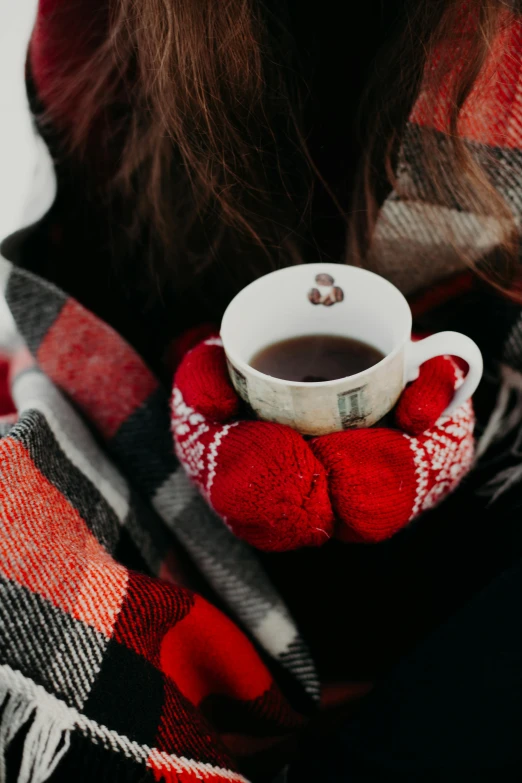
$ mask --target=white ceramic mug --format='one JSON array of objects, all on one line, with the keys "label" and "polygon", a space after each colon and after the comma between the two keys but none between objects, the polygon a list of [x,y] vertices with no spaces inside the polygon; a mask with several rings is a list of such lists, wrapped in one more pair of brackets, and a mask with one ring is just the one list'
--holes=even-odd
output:
[{"label": "white ceramic mug", "polygon": [[[442,332],[416,342],[411,342],[412,314],[407,301],[397,288],[380,276],[359,268],[336,264],[318,263],[290,267],[261,277],[240,292],[226,309],[221,328],[221,335],[235,389],[261,419],[286,424],[305,435],[320,435],[356,427],[368,427],[376,423],[393,408],[406,384],[417,377],[420,365],[428,359],[441,355],[459,356],[469,364],[469,372],[445,414],[450,413],[472,396],[481,378],[483,366],[480,350],[471,339],[457,332]],[[366,342],[385,354],[382,360],[365,371],[337,380],[307,383],[283,380],[265,375],[248,364],[260,350],[279,341],[300,336],[318,334],[344,336]]]}]

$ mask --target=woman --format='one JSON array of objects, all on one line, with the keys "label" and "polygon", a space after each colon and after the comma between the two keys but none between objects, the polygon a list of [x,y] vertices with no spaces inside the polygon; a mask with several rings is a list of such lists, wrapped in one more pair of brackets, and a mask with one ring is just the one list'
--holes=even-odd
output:
[{"label": "woman", "polygon": [[[13,363],[13,393],[20,417],[2,440],[5,547],[3,571],[7,629],[2,661],[0,744],[6,779],[44,780],[105,773],[110,779],[241,780],[236,767],[262,781],[296,756],[281,740],[298,735],[317,698],[316,665],[323,683],[353,683],[348,692],[360,694],[386,674],[358,717],[314,753],[316,734],[290,770],[290,779],[333,779],[408,779],[467,779],[484,769],[520,772],[515,705],[521,647],[504,610],[517,586],[516,448],[506,440],[456,495],[406,533],[371,549],[337,544],[258,558],[217,521],[176,467],[168,432],[167,397],[148,367],[167,385],[181,349],[177,338],[190,327],[218,320],[231,296],[254,277],[280,265],[309,260],[364,261],[413,296],[431,287],[431,298],[416,297],[422,328],[456,327],[475,336],[492,365],[506,344],[503,393],[483,445],[500,433],[508,437],[520,420],[508,397],[517,386],[518,348],[518,290],[519,146],[518,102],[522,31],[518,4],[498,0],[368,3],[342,25],[335,6],[305,9],[300,4],[156,0],[71,3],[67,0],[41,0],[28,58],[28,86],[38,127],[52,152],[58,186],[56,200],[42,220],[5,243],[4,286],[17,325],[34,359],[22,352]],[[515,487],[491,508],[476,491],[498,474]],[[498,655],[509,656],[509,687],[483,674],[502,663]],[[471,728],[460,744],[448,729],[448,712]],[[495,618],[496,647],[488,648],[478,629]],[[474,643],[477,671],[454,666]],[[486,418],[494,406],[486,386],[477,406]],[[501,726],[503,741],[484,742]],[[486,704],[476,705],[476,693],[486,693]],[[338,631],[341,616],[350,634]],[[469,266],[478,274],[459,276]],[[423,682],[424,666],[434,673]]]}]

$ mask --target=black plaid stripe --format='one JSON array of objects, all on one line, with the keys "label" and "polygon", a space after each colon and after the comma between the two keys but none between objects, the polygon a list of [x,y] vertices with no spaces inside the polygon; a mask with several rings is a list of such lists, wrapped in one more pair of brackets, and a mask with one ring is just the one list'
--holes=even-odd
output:
[{"label": "black plaid stripe", "polygon": [[152,575],[157,575],[164,560],[166,553],[175,548],[180,548],[178,543],[163,521],[154,510],[151,505],[135,492],[131,492],[129,512],[124,521],[124,527],[142,557],[147,564],[148,570]]},{"label": "black plaid stripe", "polygon": [[105,636],[67,614],[40,596],[15,583],[0,577],[0,661],[20,670],[53,693],[62,698],[71,706],[81,708],[88,696],[100,669],[108,641]]},{"label": "black plaid stripe", "polygon": [[113,554],[115,561],[122,564],[127,568],[142,574],[151,575],[157,573],[157,569],[152,570],[142,554],[141,550],[135,543],[129,532],[124,528],[122,528],[118,543]]},{"label": "black plaid stripe", "polygon": [[[51,776],[47,783],[79,783],[83,781],[90,783],[158,783],[157,777],[151,769],[147,769],[144,761],[113,750],[108,743],[106,746],[98,742],[93,742],[91,738],[78,731],[73,731],[70,736],[70,745],[66,753]],[[13,760],[13,781],[19,769],[20,760]],[[7,780],[12,780],[8,775]]]},{"label": "black plaid stripe", "polygon": [[152,497],[155,492],[176,468],[178,463],[173,451],[172,437],[170,431],[170,413],[168,396],[163,388],[158,388],[139,409],[127,419],[110,442],[111,451],[130,477],[148,497]]},{"label": "black plaid stripe", "polygon": [[45,336],[57,318],[65,304],[68,297],[53,285],[46,283],[27,272],[13,267],[6,288],[5,296],[17,327],[32,353],[36,354]]},{"label": "black plaid stripe", "polygon": [[103,662],[95,683],[84,706],[83,712],[86,716],[139,743],[154,746],[164,703],[164,678],[160,671],[138,654],[119,642],[111,639],[104,653]]},{"label": "black plaid stripe", "polygon": [[245,703],[241,701],[222,695],[214,694],[205,698],[200,705],[201,712],[220,733],[247,733],[252,736],[257,737],[283,736],[288,733],[289,726],[281,723],[283,709],[277,710],[277,704],[271,703],[277,699],[271,698],[272,694],[269,692],[258,698],[253,700],[249,704],[249,710],[245,710]]},{"label": "black plaid stripe", "polygon": [[[409,122],[406,127],[397,172],[401,185],[401,192],[405,197],[429,204],[444,205],[457,210],[464,210],[468,207],[466,195],[462,193],[462,180],[455,167],[450,138],[444,133]],[[481,167],[492,183],[506,199],[516,214],[522,214],[522,192],[520,186],[522,171],[522,150],[488,146],[463,139],[463,143],[473,158]],[[432,179],[428,170],[435,163],[444,176],[442,192],[435,191],[432,185]],[[426,149],[434,151],[432,155],[426,155]]]}]

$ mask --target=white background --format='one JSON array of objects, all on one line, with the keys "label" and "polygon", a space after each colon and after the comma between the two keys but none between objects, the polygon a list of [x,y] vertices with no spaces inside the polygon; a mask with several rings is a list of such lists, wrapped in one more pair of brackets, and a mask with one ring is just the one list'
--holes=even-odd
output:
[{"label": "white background", "polygon": [[[37,150],[25,93],[24,70],[27,46],[35,15],[37,0],[0,0],[0,240],[21,226],[25,203],[31,196],[31,185],[35,171]],[[12,345],[14,325],[5,301],[0,297],[0,348],[9,350]]]},{"label": "white background", "polygon": [[19,227],[24,203],[30,192],[30,187],[35,165],[36,155],[35,141],[25,95],[24,76],[24,67],[27,45],[35,14],[36,0],[0,0],[0,239]]}]

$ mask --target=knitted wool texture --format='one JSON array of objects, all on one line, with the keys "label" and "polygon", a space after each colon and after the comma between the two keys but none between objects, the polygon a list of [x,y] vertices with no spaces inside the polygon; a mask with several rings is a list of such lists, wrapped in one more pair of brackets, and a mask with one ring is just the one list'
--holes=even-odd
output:
[{"label": "knitted wool texture", "polygon": [[446,357],[437,357],[430,360],[421,366],[418,382],[407,387],[402,394],[396,409],[395,419],[398,428],[411,435],[419,435],[432,427],[442,413],[446,409],[454,395],[455,389],[460,377],[459,368],[454,360],[450,360]]},{"label": "knitted wool texture", "polygon": [[288,427],[278,424],[240,419],[241,404],[229,380],[224,352],[219,338],[213,337],[199,344],[184,357],[176,374],[172,399],[172,428],[177,456],[208,501],[237,536],[260,550],[280,551],[324,544],[332,535],[346,541],[375,542],[391,537],[423,511],[431,508],[453,490],[470,468],[473,457],[473,413],[470,401],[449,417],[441,417],[463,375],[453,360],[443,357],[425,363],[417,381],[404,392],[396,411],[397,422],[413,436],[397,429],[375,428],[341,432],[307,441]]}]

